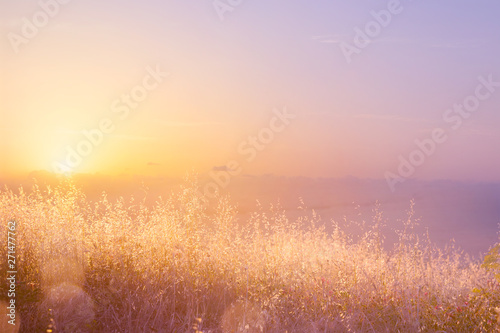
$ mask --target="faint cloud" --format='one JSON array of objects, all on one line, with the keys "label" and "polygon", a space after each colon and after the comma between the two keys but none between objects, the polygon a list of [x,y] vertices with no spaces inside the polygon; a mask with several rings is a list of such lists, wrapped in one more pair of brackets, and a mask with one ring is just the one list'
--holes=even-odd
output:
[{"label": "faint cloud", "polygon": [[398,115],[390,114],[352,114],[340,113],[328,112],[312,112],[304,113],[304,115],[312,117],[317,116],[328,116],[345,119],[349,118],[353,119],[370,120],[390,121],[401,122],[408,122],[421,123],[434,124],[439,121],[435,121],[423,118],[407,117]]},{"label": "faint cloud", "polygon": [[460,41],[454,41],[438,43],[433,43],[429,44],[430,47],[439,48],[477,48],[481,46],[485,43],[484,41],[476,40],[464,40]]},{"label": "faint cloud", "polygon": [[317,36],[312,36],[311,38],[316,41],[320,43],[329,44],[339,44],[343,42],[346,36],[334,35],[321,35]]},{"label": "faint cloud", "polygon": [[[436,48],[475,48],[479,47],[483,45],[488,42],[481,40],[465,40],[443,41],[425,41],[408,38],[391,36],[386,36],[386,37],[371,39],[369,43],[377,43],[400,44],[411,44]],[[318,35],[310,37],[315,41],[320,43],[329,44],[339,44],[349,39],[349,36],[345,35]]]},{"label": "faint cloud", "polygon": [[[128,135],[108,134],[104,134],[106,137],[123,140],[132,141],[153,141],[157,140],[156,138],[148,136],[132,135]],[[84,130],[61,129],[60,129],[58,129],[55,133],[72,136],[81,135],[85,135]]]},{"label": "faint cloud", "polygon": [[130,141],[156,141],[157,139],[157,138],[145,136],[131,135],[109,135],[109,137],[117,139],[125,140]]},{"label": "faint cloud", "polygon": [[[468,129],[462,129],[460,132],[461,135],[472,137],[485,137],[496,138],[500,137],[500,134],[494,131],[486,129],[472,128]],[[419,133],[427,134],[432,133],[435,128],[433,127],[426,127],[428,128],[419,129],[421,130],[417,131]]]},{"label": "faint cloud", "polygon": [[332,112],[324,111],[313,111],[309,112],[304,112],[300,114],[303,116],[328,116],[332,115]]},{"label": "faint cloud", "polygon": [[358,119],[367,119],[380,120],[393,121],[408,122],[429,123],[434,123],[433,121],[426,119],[422,118],[406,117],[395,115],[385,114],[387,115],[369,114],[356,114],[358,115],[354,115],[351,117]]},{"label": "faint cloud", "polygon": [[374,39],[371,41],[374,43],[385,43],[404,44],[419,44],[419,41],[417,41],[413,39],[404,38],[396,37],[382,37],[384,38],[380,38]]},{"label": "faint cloud", "polygon": [[406,38],[390,37],[381,38],[372,40],[373,43],[378,43],[409,44],[431,47],[436,48],[474,48],[479,47],[486,42],[479,40],[465,40],[443,41],[425,41]]},{"label": "faint cloud", "polygon": [[226,166],[225,165],[223,166],[215,166],[211,169],[214,171],[233,171],[231,170]]},{"label": "faint cloud", "polygon": [[[312,39],[320,43],[331,44],[339,44],[348,41],[351,37],[347,35],[319,35],[317,36],[312,36]],[[416,41],[409,39],[400,38],[394,37],[385,37],[383,38],[378,38],[370,39],[370,43],[416,43]]]},{"label": "faint cloud", "polygon": [[494,137],[500,137],[500,134],[496,132],[489,130],[474,128],[472,129],[468,129],[462,132],[464,133],[464,134],[472,136]]},{"label": "faint cloud", "polygon": [[214,122],[210,121],[204,122],[178,122],[173,121],[169,122],[165,122],[162,124],[168,127],[198,127],[203,126],[220,125],[224,123],[220,122]]}]

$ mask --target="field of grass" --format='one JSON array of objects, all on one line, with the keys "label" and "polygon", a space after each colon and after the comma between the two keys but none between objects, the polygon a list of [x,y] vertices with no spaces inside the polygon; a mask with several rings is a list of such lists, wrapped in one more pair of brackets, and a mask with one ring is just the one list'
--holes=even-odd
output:
[{"label": "field of grass", "polygon": [[500,307],[500,281],[496,247],[485,259],[473,260],[454,248],[436,249],[427,240],[412,233],[413,225],[411,208],[406,222],[402,224],[399,243],[390,251],[384,249],[379,229],[382,218],[380,212],[375,212],[372,225],[361,238],[354,240],[335,224],[333,234],[326,234],[314,213],[290,222],[279,208],[257,210],[248,221],[235,221],[235,210],[223,196],[207,207],[194,189],[196,184],[188,184],[179,194],[167,199],[159,199],[153,208],[133,200],[109,201],[104,193],[99,202],[91,202],[73,185],[67,183],[55,188],[35,188],[28,193],[4,189],[0,191],[0,263],[2,272],[7,272],[7,221],[16,221],[17,262],[16,306],[19,329],[7,325],[4,313],[9,285],[3,276],[0,284],[1,318],[0,330],[26,332],[446,332],[496,332],[498,327],[496,307]]}]

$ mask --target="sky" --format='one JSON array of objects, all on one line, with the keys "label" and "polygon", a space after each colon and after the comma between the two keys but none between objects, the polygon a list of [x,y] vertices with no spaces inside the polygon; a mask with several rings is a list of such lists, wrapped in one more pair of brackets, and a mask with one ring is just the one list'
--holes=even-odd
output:
[{"label": "sky", "polygon": [[52,0],[30,1],[1,1],[0,7],[0,175],[7,177],[39,170],[54,172],[182,176],[187,172],[206,173],[212,170],[242,174],[274,174],[279,176],[386,178],[389,184],[402,178],[500,181],[500,130],[500,20],[500,3],[495,0],[307,1],[290,0],[262,1],[138,1]]}]

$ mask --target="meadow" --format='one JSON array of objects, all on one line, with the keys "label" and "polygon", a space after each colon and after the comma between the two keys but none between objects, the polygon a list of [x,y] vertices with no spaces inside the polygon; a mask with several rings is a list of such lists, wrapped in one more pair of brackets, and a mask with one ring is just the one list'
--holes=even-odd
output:
[{"label": "meadow", "polygon": [[[0,326],[3,332],[137,332],[493,332],[499,331],[500,281],[499,247],[494,247],[482,258],[471,258],[455,247],[436,248],[427,236],[414,233],[415,221],[411,202],[406,221],[402,222],[398,243],[388,251],[384,244],[384,236],[380,231],[383,211],[374,210],[373,219],[362,235],[355,238],[334,221],[322,222],[314,211],[291,221],[279,206],[262,207],[251,214],[247,221],[236,221],[236,210],[227,197],[220,196],[208,205],[199,196],[196,181],[189,181],[178,193],[167,198],[158,198],[153,207],[133,198],[110,200],[104,192],[99,200],[90,200],[70,181],[55,187],[35,187],[29,190],[4,188],[0,192],[0,263],[2,273],[7,271],[7,226],[9,221],[16,221],[16,263],[17,267],[16,298],[18,327],[9,326],[3,317]],[[0,286],[0,303],[4,314],[9,286],[3,277]],[[331,232],[326,232],[324,223],[330,223]]]}]

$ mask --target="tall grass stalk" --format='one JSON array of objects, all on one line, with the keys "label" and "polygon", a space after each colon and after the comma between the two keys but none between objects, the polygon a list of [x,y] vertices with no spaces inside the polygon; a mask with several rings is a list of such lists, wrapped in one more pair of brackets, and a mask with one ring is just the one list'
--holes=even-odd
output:
[{"label": "tall grass stalk", "polygon": [[[373,226],[357,242],[334,221],[332,233],[326,232],[319,216],[312,211],[291,222],[277,205],[268,210],[261,207],[246,221],[236,221],[236,210],[227,198],[219,197],[213,205],[206,206],[198,195],[195,184],[188,184],[177,194],[150,207],[144,202],[121,199],[110,201],[104,193],[98,201],[92,202],[70,182],[54,188],[34,188],[30,191],[3,189],[0,193],[0,220],[4,227],[10,219],[18,224],[17,264],[20,278],[17,296],[18,310],[22,319],[21,332],[45,332],[47,328],[59,332],[184,332],[195,329],[199,332],[492,332],[499,328],[496,308],[500,308],[498,251],[493,248],[484,265],[453,248],[440,249],[414,235],[413,202],[394,250],[384,249],[381,228],[383,220],[382,212],[378,207],[374,212]],[[7,227],[0,228],[2,273],[6,271]],[[8,287],[4,279],[0,284],[1,295],[6,295]]]}]

